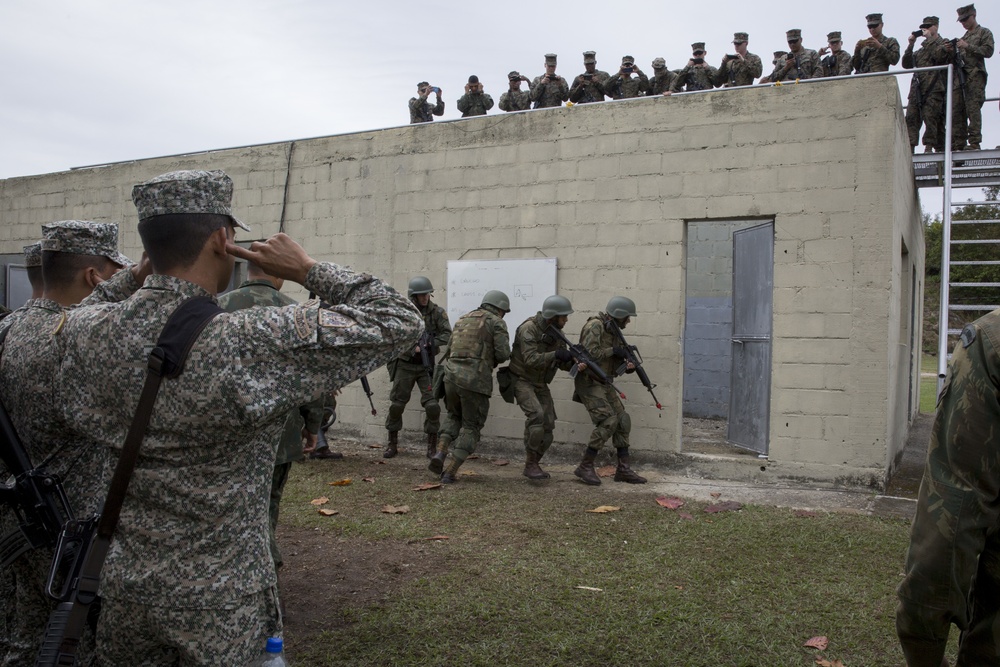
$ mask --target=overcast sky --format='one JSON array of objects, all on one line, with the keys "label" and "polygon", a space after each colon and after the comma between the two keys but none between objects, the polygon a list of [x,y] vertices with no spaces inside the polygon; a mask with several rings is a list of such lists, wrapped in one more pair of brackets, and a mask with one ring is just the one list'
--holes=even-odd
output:
[{"label": "overcast sky", "polygon": [[[944,37],[960,36],[964,32],[955,19],[959,0],[944,5],[926,0],[843,0],[805,4],[776,0],[696,2],[526,2],[482,3],[316,0],[174,0],[156,3],[139,0],[1,0],[0,7],[0,178],[55,172],[81,166],[375,129],[408,124],[407,103],[418,81],[426,80],[444,89],[445,119],[457,118],[456,102],[469,75],[477,74],[497,102],[512,68],[531,78],[543,72],[543,53],[559,54],[559,72],[568,79],[582,71],[582,51],[596,50],[600,69],[613,72],[627,53],[648,73],[653,57],[663,56],[671,69],[685,65],[693,41],[705,41],[712,65],[730,50],[733,31],[750,32],[750,50],[764,58],[766,74],[772,51],[785,47],[785,29],[802,28],[805,47],[819,49],[831,29],[843,31],[845,50],[867,35],[865,14],[883,11],[886,33],[901,41],[928,14],[941,16]],[[1000,113],[995,102],[987,104],[984,147],[1000,145]],[[980,2],[979,22],[1000,32],[1000,2]],[[1000,57],[992,58],[989,97],[996,97]]]}]

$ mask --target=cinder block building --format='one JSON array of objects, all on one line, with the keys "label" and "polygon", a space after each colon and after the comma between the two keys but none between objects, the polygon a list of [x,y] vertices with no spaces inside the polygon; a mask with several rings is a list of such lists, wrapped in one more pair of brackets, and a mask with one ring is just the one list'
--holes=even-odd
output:
[{"label": "cinder block building", "polygon": [[[634,376],[623,377],[636,462],[678,463],[699,474],[768,481],[789,480],[882,487],[902,448],[916,410],[924,264],[923,232],[897,84],[888,77],[795,86],[764,87],[551,109],[130,162],[0,181],[0,237],[6,296],[16,302],[20,246],[36,240],[42,223],[72,218],[120,222],[125,253],[137,257],[141,251],[130,193],[133,184],[175,169],[224,169],[236,180],[235,210],[260,239],[283,229],[315,256],[387,277],[402,290],[412,275],[427,275],[437,286],[436,301],[447,306],[446,265],[449,260],[556,257],[558,291],[571,299],[576,311],[566,330],[570,337],[616,293],[632,297],[640,314],[625,332],[640,348],[665,410],[659,412]],[[573,382],[562,376],[552,386],[560,419],[553,450],[576,458],[592,427],[585,411],[570,400]],[[342,398],[337,426],[369,440],[383,440],[382,416],[372,417],[359,389],[347,387]],[[495,397],[482,445],[519,449],[523,426],[521,411]],[[685,441],[685,418],[718,422],[725,447],[705,452]],[[380,409],[387,407],[388,380],[381,371],[371,378]],[[417,443],[420,415],[414,400],[405,421]]]}]

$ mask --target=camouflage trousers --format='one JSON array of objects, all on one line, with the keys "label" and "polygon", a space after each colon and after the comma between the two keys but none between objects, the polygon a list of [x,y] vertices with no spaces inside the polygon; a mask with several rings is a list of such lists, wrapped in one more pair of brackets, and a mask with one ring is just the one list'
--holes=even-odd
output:
[{"label": "camouflage trousers", "polygon": [[222,608],[200,609],[184,609],[155,606],[140,602],[105,598],[97,632],[98,664],[102,667],[204,666],[208,667],[252,665],[262,654],[267,638],[279,634],[282,628],[276,589],[272,587],[256,594],[243,597]]},{"label": "camouflage trousers", "polygon": [[431,393],[430,383],[423,365],[413,364],[400,360],[397,364],[390,392],[390,407],[386,418],[385,425],[387,431],[401,431],[403,424],[403,413],[406,405],[410,399],[414,384],[419,388],[421,400],[425,413],[423,428],[425,434],[437,434],[439,429],[441,409],[438,402]]},{"label": "camouflage trousers", "polygon": [[610,438],[615,449],[629,448],[629,436],[631,425],[630,418],[618,396],[612,388],[603,384],[581,381],[578,374],[575,385],[576,395],[586,408],[595,427],[587,444],[588,448],[600,450]]},{"label": "camouflage trousers", "polygon": [[270,493],[269,508],[269,547],[276,568],[280,568],[283,562],[277,542],[275,533],[278,521],[281,497],[292,466],[292,461],[275,465]]},{"label": "camouflage trousers", "polygon": [[953,105],[952,144],[953,150],[964,148],[966,143],[978,145],[982,143],[982,110],[986,97],[986,77],[981,71],[967,78],[965,88],[965,93],[956,85],[953,95]]},{"label": "camouflage trousers", "polygon": [[15,610],[15,582],[12,570],[8,567],[0,571],[0,611],[0,647],[0,664],[4,664],[3,659],[10,647],[16,617]]},{"label": "camouflage trousers", "polygon": [[490,396],[466,390],[460,389],[446,378],[444,383],[447,414],[441,427],[440,434],[452,442],[450,453],[460,465],[470,454],[475,452],[481,436],[481,431],[487,419],[490,405]]},{"label": "camouflage trousers", "polygon": [[922,97],[923,104],[918,104],[914,95],[910,95],[906,108],[905,119],[911,148],[915,148],[919,143],[921,123],[924,127],[923,145],[933,148],[938,151],[944,151],[945,131],[944,115],[945,103],[945,96],[944,91],[927,93]]},{"label": "camouflage trousers", "polygon": [[536,384],[517,378],[514,385],[515,401],[525,414],[525,427],[524,436],[525,450],[538,453],[541,457],[546,453],[552,442],[556,418],[556,414],[553,399],[548,385],[542,384]]}]

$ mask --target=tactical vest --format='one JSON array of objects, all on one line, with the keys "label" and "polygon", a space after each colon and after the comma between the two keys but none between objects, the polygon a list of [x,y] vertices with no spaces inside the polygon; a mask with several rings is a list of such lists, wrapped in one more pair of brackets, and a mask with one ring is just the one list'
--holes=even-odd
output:
[{"label": "tactical vest", "polygon": [[480,308],[459,318],[453,329],[450,345],[450,357],[454,359],[485,359],[486,343],[488,342],[489,334],[486,329],[486,320],[489,312]]}]

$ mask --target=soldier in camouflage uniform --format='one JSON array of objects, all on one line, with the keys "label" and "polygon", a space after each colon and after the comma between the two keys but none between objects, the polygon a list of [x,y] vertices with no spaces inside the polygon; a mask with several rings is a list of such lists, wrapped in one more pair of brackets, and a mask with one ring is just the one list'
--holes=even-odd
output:
[{"label": "soldier in camouflage uniform", "polygon": [[[423,364],[420,346],[415,346],[403,355],[389,363],[388,368],[391,383],[390,406],[385,423],[388,434],[388,442],[383,455],[386,459],[397,456],[398,434],[403,424],[403,412],[411,396],[414,384],[418,386],[425,415],[422,429],[427,437],[427,458],[432,457],[436,450],[440,420],[441,408],[431,389],[431,380]],[[423,276],[415,276],[409,281],[408,296],[423,318],[424,330],[432,342],[431,360],[450,342],[452,330],[445,310],[430,300],[434,290],[431,281]]]},{"label": "soldier in camouflage uniform", "polygon": [[585,72],[574,78],[569,93],[569,100],[575,104],[598,102],[605,100],[605,86],[610,76],[607,72],[597,70],[596,51],[587,51],[583,53]]},{"label": "soldier in camouflage uniform", "polygon": [[867,26],[870,33],[869,38],[858,41],[852,59],[852,66],[856,74],[888,71],[889,67],[898,64],[900,57],[900,46],[897,39],[883,35],[883,21],[881,13],[873,13],[866,16]]},{"label": "soldier in camouflage uniform", "polygon": [[780,80],[781,73],[784,69],[787,59],[787,51],[775,51],[773,54],[772,64],[774,68],[768,76],[761,78],[760,84],[776,82]]},{"label": "soldier in camouflage uniform", "polygon": [[[109,478],[106,474],[106,450],[90,441],[72,437],[61,413],[56,395],[64,340],[60,329],[69,307],[125,299],[136,291],[149,266],[121,272],[119,268],[131,262],[117,251],[118,229],[116,224],[72,220],[44,225],[40,250],[45,288],[42,297],[29,300],[25,305],[0,322],[0,329],[9,330],[0,357],[0,396],[33,464],[40,465],[47,460],[46,469],[62,478],[74,515],[84,519],[100,511]],[[15,586],[14,620],[5,657],[1,655],[3,665],[32,664],[41,644],[46,623],[56,603],[44,593],[53,549],[40,549],[24,555],[11,565]],[[89,631],[83,638],[79,655],[84,662],[93,651],[93,636]],[[11,528],[6,519],[3,527]]]},{"label": "soldier in camouflage uniform", "polygon": [[535,77],[530,84],[530,96],[534,109],[562,106],[563,102],[567,101],[569,97],[569,88],[564,78],[555,73],[557,62],[557,54],[545,54],[545,74]]},{"label": "soldier in camouflage uniform", "polygon": [[[424,81],[417,84],[418,97],[409,99],[410,124],[429,122],[433,121],[433,116],[443,116],[445,106],[442,97],[441,89],[437,87],[432,87],[428,82]],[[436,104],[432,106],[427,100],[432,91],[436,96]]]},{"label": "soldier in camouflage uniform", "polygon": [[462,118],[484,115],[494,106],[494,102],[491,96],[483,91],[483,87],[477,75],[471,75],[465,87],[465,94],[458,100],[457,105],[458,109],[462,114]]},{"label": "soldier in camouflage uniform", "polygon": [[[637,484],[645,483],[646,479],[630,469],[629,436],[631,425],[630,417],[616,392],[608,385],[603,384],[589,373],[578,373],[575,378],[575,392],[573,398],[585,406],[595,426],[582,459],[574,474],[587,485],[600,485],[601,481],[594,468],[594,461],[601,448],[610,438],[617,451],[618,463],[614,477],[615,481]],[[636,314],[634,302],[626,297],[616,296],[609,300],[606,311],[588,319],[581,332],[580,344],[610,378],[625,357],[625,351],[617,346],[618,341],[605,325],[612,317],[623,330]],[[628,362],[627,370],[634,373],[634,366]]]},{"label": "soldier in camouflage uniform", "polygon": [[231,214],[232,180],[221,171],[179,171],[159,176],[132,188],[139,219],[138,232],[155,271],[133,297],[121,303],[75,310],[63,325],[66,349],[56,401],[73,433],[102,444],[118,457],[136,410],[148,354],[170,316],[182,302],[193,296],[212,297],[228,285],[236,256],[256,263],[266,274],[299,283],[319,298],[280,308],[255,308],[220,314],[206,324],[190,350],[182,375],[161,385],[102,574],[103,607],[98,627],[98,661],[108,665],[247,665],[259,655],[266,639],[281,630],[274,565],[268,547],[268,506],[277,444],[288,412],[334,392],[413,347],[424,324],[408,300],[378,278],[310,258],[299,245],[282,233],[244,249],[233,244],[235,229],[247,227]]},{"label": "soldier in camouflage uniform", "polygon": [[667,69],[665,59],[661,57],[656,57],[651,63],[653,75],[649,80],[649,88],[646,94],[650,96],[661,95],[668,93],[673,82],[677,75],[675,72]]},{"label": "soldier in camouflage uniform", "polygon": [[636,66],[632,56],[627,55],[622,58],[620,69],[605,82],[604,87],[605,93],[613,99],[628,99],[643,96],[649,90],[649,81],[647,75]]},{"label": "soldier in camouflage uniform", "polygon": [[706,63],[704,59],[707,54],[704,43],[700,42],[692,44],[693,55],[686,65],[678,74],[671,86],[671,92],[690,91],[710,90],[714,88],[718,79],[718,70]]},{"label": "soldier in camouflage uniform", "polygon": [[526,416],[524,436],[526,459],[523,475],[534,480],[547,479],[551,476],[540,468],[539,463],[552,443],[556,417],[555,406],[548,386],[554,378],[557,369],[568,370],[573,366],[572,357],[561,340],[547,332],[550,326],[562,330],[573,311],[570,300],[557,295],[545,299],[541,311],[521,324],[516,330],[509,367],[514,383],[515,400]]},{"label": "soldier in camouflage uniform", "polygon": [[779,81],[792,81],[802,79],[808,79],[816,77],[819,72],[820,62],[818,53],[814,50],[803,48],[800,29],[792,29],[785,32],[789,49],[783,68],[777,73]]},{"label": "soldier in camouflage uniform", "polygon": [[[927,153],[944,150],[944,122],[947,75],[944,70],[917,73],[912,76],[905,117],[911,148],[915,149],[919,141],[920,126],[924,126],[923,144]],[[902,65],[904,69],[909,69],[949,64],[952,58],[945,46],[947,42],[938,33],[938,17],[930,16],[925,18],[920,27],[925,39],[920,48],[914,53],[913,46],[917,36],[911,34],[908,38],[908,45],[902,57]]]},{"label": "soldier in camouflage uniform", "polygon": [[[966,30],[965,35],[956,42],[963,65],[965,84],[961,85],[959,71],[955,72],[953,82],[953,115],[952,144],[953,150],[964,150],[968,142],[968,150],[980,150],[982,139],[982,107],[985,103],[987,78],[985,59],[993,56],[995,46],[992,32],[977,23],[977,14],[974,4],[958,8],[958,20]],[[951,43],[947,42],[946,48],[953,52]]]},{"label": "soldier in camouflage uniform", "polygon": [[440,475],[441,483],[455,483],[459,468],[478,445],[481,430],[487,420],[493,385],[493,369],[510,358],[509,335],[503,317],[510,311],[509,298],[502,292],[493,290],[486,293],[479,308],[459,318],[455,325],[450,344],[443,360],[445,402],[447,414],[440,431],[437,450],[428,467],[430,471]]},{"label": "soldier in camouflage uniform", "polygon": [[[278,444],[269,497],[269,549],[276,568],[281,568],[283,559],[275,537],[282,495],[293,462],[303,461],[303,439],[314,443],[320,428],[324,410],[323,398],[288,412]],[[295,300],[281,293],[284,280],[266,274],[252,261],[248,266],[248,279],[236,289],[218,298],[219,306],[228,312],[257,307],[271,307],[278,308],[297,304]]]},{"label": "soldier in camouflage uniform", "polygon": [[530,92],[521,90],[521,81],[530,83],[528,79],[516,71],[512,71],[508,74],[509,90],[501,95],[498,106],[502,111],[509,112],[527,110],[531,108]]},{"label": "soldier in camouflage uniform", "polygon": [[748,33],[742,32],[735,32],[733,41],[735,53],[725,55],[717,74],[716,85],[723,87],[745,86],[752,85],[757,78],[761,76],[763,67],[760,57],[755,54],[749,53],[747,49],[748,39]]},{"label": "soldier in camouflage uniform", "polygon": [[852,74],[852,57],[842,49],[842,42],[841,31],[828,32],[828,47],[822,47],[818,53],[820,57],[820,65],[815,78],[824,78],[838,76],[846,76]]},{"label": "soldier in camouflage uniform", "polygon": [[940,395],[912,527],[904,578],[898,590],[896,629],[909,667],[937,667],[948,664],[943,658],[952,623],[960,629],[957,665],[997,665],[1000,642],[1000,540],[996,531],[1000,521],[1000,399],[1000,310],[996,310],[964,328],[952,358],[946,383]]}]

